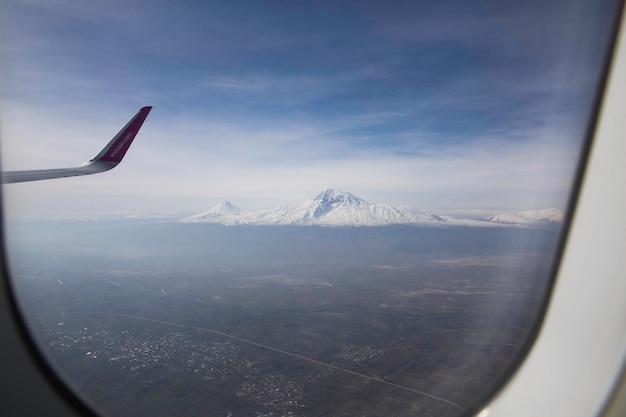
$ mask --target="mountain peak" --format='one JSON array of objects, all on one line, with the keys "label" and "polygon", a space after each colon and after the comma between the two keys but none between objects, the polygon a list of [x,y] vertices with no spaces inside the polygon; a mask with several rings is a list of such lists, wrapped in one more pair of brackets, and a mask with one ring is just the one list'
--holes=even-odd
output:
[{"label": "mountain peak", "polygon": [[237,216],[241,213],[241,209],[234,205],[228,201],[225,200],[220,203],[207,211],[197,214],[186,219],[186,221],[194,222],[215,221],[232,216]]},{"label": "mountain peak", "polygon": [[313,206],[313,218],[318,218],[339,207],[347,207],[351,206],[356,207],[363,207],[369,203],[350,193],[334,189],[329,188],[315,197],[310,204]]},{"label": "mountain peak", "polygon": [[361,203],[365,201],[362,199],[348,192],[341,191],[336,189],[329,188],[317,195],[313,200],[317,202],[338,203]]},{"label": "mountain peak", "polygon": [[220,203],[212,208],[206,213],[222,214],[220,215],[229,214],[238,214],[242,211],[239,208],[228,201],[225,200]]},{"label": "mountain peak", "polygon": [[323,198],[327,199],[334,198],[350,196],[354,197],[354,195],[350,193],[335,189],[331,188],[328,188],[318,195],[316,198]]}]

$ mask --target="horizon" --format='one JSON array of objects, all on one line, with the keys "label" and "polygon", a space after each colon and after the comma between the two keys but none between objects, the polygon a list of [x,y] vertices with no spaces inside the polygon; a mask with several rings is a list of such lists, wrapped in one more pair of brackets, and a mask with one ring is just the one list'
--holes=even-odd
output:
[{"label": "horizon", "polygon": [[[164,214],[140,212],[120,212],[94,213],[90,216],[71,215],[47,216],[26,216],[15,213],[4,214],[9,221],[65,220],[99,220],[146,219],[150,218],[161,219],[170,219],[180,221],[210,213],[225,206],[238,210],[238,214],[246,216],[284,209],[292,209],[301,204],[313,202],[329,192],[343,196],[352,197],[371,205],[392,207],[396,209],[405,209],[414,210],[426,216],[445,216],[455,220],[473,220],[488,221],[492,217],[512,215],[536,214],[552,210],[556,211],[561,217],[565,215],[565,210],[553,207],[547,207],[539,209],[531,209],[503,212],[490,212],[478,214],[460,210],[461,214],[457,214],[423,210],[418,207],[398,205],[393,205],[383,202],[375,202],[366,200],[350,192],[332,188],[328,188],[321,192],[304,200],[293,203],[255,209],[250,209],[228,200],[222,200],[201,211],[172,213]],[[255,224],[238,224],[234,225],[257,225]],[[225,214],[219,213],[220,217]]]},{"label": "horizon", "polygon": [[[295,203],[297,204],[317,199],[329,192],[341,194],[356,198],[360,200],[378,205],[390,205],[396,207],[408,207],[422,211],[426,214],[438,214],[434,212],[427,212],[422,210],[418,207],[398,205],[392,205],[385,202],[371,201],[364,199],[357,195],[351,192],[334,188],[326,188],[325,190],[304,200]],[[221,206],[227,204],[243,212],[250,211],[255,211],[286,207],[293,205],[294,204],[285,204],[277,206],[267,207],[255,210],[246,209],[246,208],[228,199],[224,199],[209,207],[205,212]],[[492,213],[495,215],[502,214],[517,213],[529,211],[537,211],[553,209],[556,210],[565,211],[564,209],[553,207],[543,207],[545,208],[533,209],[525,209],[502,213],[504,212]],[[463,210],[461,207],[457,210]]]},{"label": "horizon", "polygon": [[[548,5],[538,1],[490,5],[453,2],[447,6],[425,3],[300,5],[247,3],[237,5],[223,4],[145,6],[145,1],[96,3],[86,6],[61,2],[6,2],[1,18],[4,91],[0,92],[2,170],[65,167],[90,159],[141,106],[155,106],[122,163],[111,172],[99,175],[3,187],[8,216],[86,216],[125,212],[167,215],[199,212],[225,199],[253,209],[296,204],[331,184],[370,201],[414,207],[426,211],[452,215],[487,215],[553,207],[566,208],[601,69],[611,3],[582,1]],[[586,27],[556,24],[561,16],[585,15]]]}]

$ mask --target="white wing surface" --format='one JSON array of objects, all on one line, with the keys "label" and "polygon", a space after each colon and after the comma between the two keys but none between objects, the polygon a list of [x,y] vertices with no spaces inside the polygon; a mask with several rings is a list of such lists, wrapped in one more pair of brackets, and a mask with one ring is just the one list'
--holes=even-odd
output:
[{"label": "white wing surface", "polygon": [[1,177],[2,183],[12,183],[52,179],[93,174],[110,170],[120,163],[152,108],[151,106],[141,108],[138,112],[113,138],[95,157],[79,166],[68,168],[46,169],[15,171],[8,171],[2,172]]}]

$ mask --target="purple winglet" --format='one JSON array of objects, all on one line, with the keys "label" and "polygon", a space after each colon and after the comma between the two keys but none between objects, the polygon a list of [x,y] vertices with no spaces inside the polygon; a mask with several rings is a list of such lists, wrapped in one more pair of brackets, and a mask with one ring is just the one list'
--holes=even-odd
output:
[{"label": "purple winglet", "polygon": [[118,163],[122,160],[124,156],[152,108],[151,105],[140,109],[139,111],[127,124],[95,158],[96,161],[104,161]]}]

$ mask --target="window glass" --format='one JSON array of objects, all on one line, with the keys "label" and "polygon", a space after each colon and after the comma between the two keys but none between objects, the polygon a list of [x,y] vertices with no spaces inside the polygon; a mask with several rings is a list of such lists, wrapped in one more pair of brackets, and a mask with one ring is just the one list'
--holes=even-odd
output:
[{"label": "window glass", "polygon": [[214,415],[235,416],[455,416],[474,408],[508,376],[527,348],[546,304],[568,204],[611,39],[619,1],[351,2],[120,2],[8,1],[4,1],[2,17],[2,166],[5,171],[71,166],[92,158],[141,106],[155,106],[121,164],[105,174],[3,185],[5,236],[15,291],[28,326],[50,366],[86,402],[107,416]]}]

